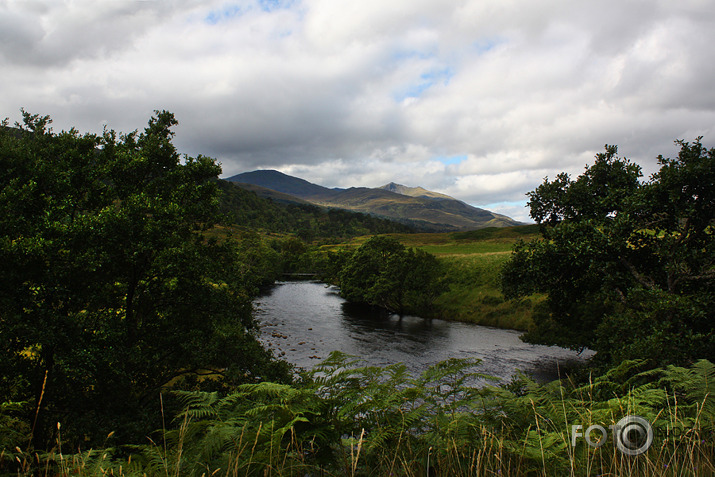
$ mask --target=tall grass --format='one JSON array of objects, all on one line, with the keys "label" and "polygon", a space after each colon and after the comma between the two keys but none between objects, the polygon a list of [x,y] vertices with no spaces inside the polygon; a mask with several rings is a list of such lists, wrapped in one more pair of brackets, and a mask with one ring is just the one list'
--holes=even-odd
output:
[{"label": "tall grass", "polygon": [[501,292],[500,275],[503,265],[509,259],[510,253],[483,253],[470,255],[442,257],[441,261],[444,265],[449,289],[435,301],[436,314],[441,318],[452,320],[470,322],[482,325],[521,330],[528,330],[533,324],[532,317],[535,306],[543,301],[544,297],[539,295],[518,299],[506,300]]},{"label": "tall grass", "polygon": [[[714,475],[715,406],[712,397],[715,365],[703,360],[688,368],[672,367],[639,373],[640,362],[629,362],[582,385],[565,379],[541,386],[523,377],[500,387],[478,372],[478,361],[450,360],[437,364],[418,377],[410,377],[402,364],[381,368],[360,366],[355,360],[336,352],[294,386],[265,383],[242,386],[237,392],[222,397],[214,393],[180,393],[185,408],[175,419],[171,430],[160,433],[167,445],[154,443],[120,450],[132,457],[120,457],[115,448],[62,455],[59,446],[50,453],[28,455],[25,464],[13,467],[8,454],[3,455],[2,469],[12,475],[140,475],[305,476],[434,476],[438,475],[493,476],[592,476],[703,476]],[[572,446],[572,426],[613,425],[626,415],[640,415],[652,423],[655,439],[646,453],[636,456],[623,455],[613,444],[611,435],[603,446],[593,449],[581,438]],[[23,453],[17,449],[14,463],[22,462]]]}]

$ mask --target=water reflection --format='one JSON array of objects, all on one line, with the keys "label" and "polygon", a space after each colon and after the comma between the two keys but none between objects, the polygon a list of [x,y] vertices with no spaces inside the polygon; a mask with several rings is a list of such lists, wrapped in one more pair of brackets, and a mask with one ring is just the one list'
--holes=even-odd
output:
[{"label": "water reflection", "polygon": [[301,367],[310,368],[335,349],[364,359],[366,364],[383,366],[403,361],[411,372],[418,373],[433,364],[451,357],[483,359],[480,372],[507,379],[519,369],[532,374],[538,379],[544,380],[556,377],[558,363],[581,359],[575,352],[561,348],[525,344],[519,338],[519,332],[448,321],[407,316],[400,317],[371,307],[347,303],[338,294],[337,289],[318,282],[281,282],[256,300],[257,317],[261,324],[261,336],[263,341],[285,359]]},{"label": "water reflection", "polygon": [[425,345],[429,345],[431,341],[447,337],[449,332],[448,327],[438,325],[445,322],[439,319],[436,327],[434,320],[421,318],[407,315],[402,316],[369,306],[344,302],[341,306],[342,315],[341,317],[346,324],[348,329],[354,332],[364,332],[375,338],[381,337],[387,339],[393,337],[398,337],[409,342],[419,343]]}]

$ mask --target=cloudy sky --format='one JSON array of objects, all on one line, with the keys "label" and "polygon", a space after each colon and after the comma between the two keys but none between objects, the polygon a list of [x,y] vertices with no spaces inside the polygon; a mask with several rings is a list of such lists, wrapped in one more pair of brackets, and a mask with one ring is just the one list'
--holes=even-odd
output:
[{"label": "cloudy sky", "polygon": [[378,186],[393,181],[443,192],[472,204],[526,220],[525,193],[562,170],[578,175],[606,143],[619,145],[619,153],[641,164],[648,175],[655,171],[656,155],[674,156],[674,139],[692,140],[701,135],[706,146],[715,146],[715,6],[711,0],[452,0],[274,0],[60,1],[0,0],[0,116],[19,121],[21,106],[30,112],[51,115],[55,131],[75,126],[82,131],[101,132],[103,126],[125,132],[143,128],[154,109],[170,109],[179,119],[175,142],[182,153],[214,156],[223,164],[224,176],[261,168],[277,169],[329,187]]}]

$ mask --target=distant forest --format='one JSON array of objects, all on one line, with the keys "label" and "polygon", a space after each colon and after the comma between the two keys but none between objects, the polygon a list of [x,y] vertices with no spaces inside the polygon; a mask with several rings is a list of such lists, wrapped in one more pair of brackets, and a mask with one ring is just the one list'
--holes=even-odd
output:
[{"label": "distant forest", "polygon": [[407,233],[421,231],[415,227],[391,220],[357,212],[321,207],[309,204],[285,203],[263,198],[228,181],[219,180],[218,184],[222,193],[220,209],[228,223],[242,227],[276,233],[293,233],[305,241],[312,241],[318,238],[323,240],[340,239],[370,234]]}]

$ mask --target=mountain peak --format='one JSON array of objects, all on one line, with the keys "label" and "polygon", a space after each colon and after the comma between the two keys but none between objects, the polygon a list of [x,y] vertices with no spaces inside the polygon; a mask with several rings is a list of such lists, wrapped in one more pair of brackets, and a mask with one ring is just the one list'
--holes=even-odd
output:
[{"label": "mountain peak", "polygon": [[377,188],[387,190],[392,192],[401,193],[400,190],[402,190],[406,188],[406,186],[394,182],[390,182],[390,183],[383,186]]},{"label": "mountain peak", "polygon": [[422,186],[412,187],[405,186],[391,181],[390,183],[378,188],[399,194],[414,197],[420,197],[434,199],[444,199],[455,200],[454,198],[447,195],[425,189]]},{"label": "mountain peak", "polygon": [[303,179],[288,175],[276,170],[256,170],[254,171],[238,174],[227,179],[229,181],[234,182],[251,184],[263,187],[283,193],[293,195],[302,198],[317,196],[332,195],[334,192],[330,189],[314,184]]}]

